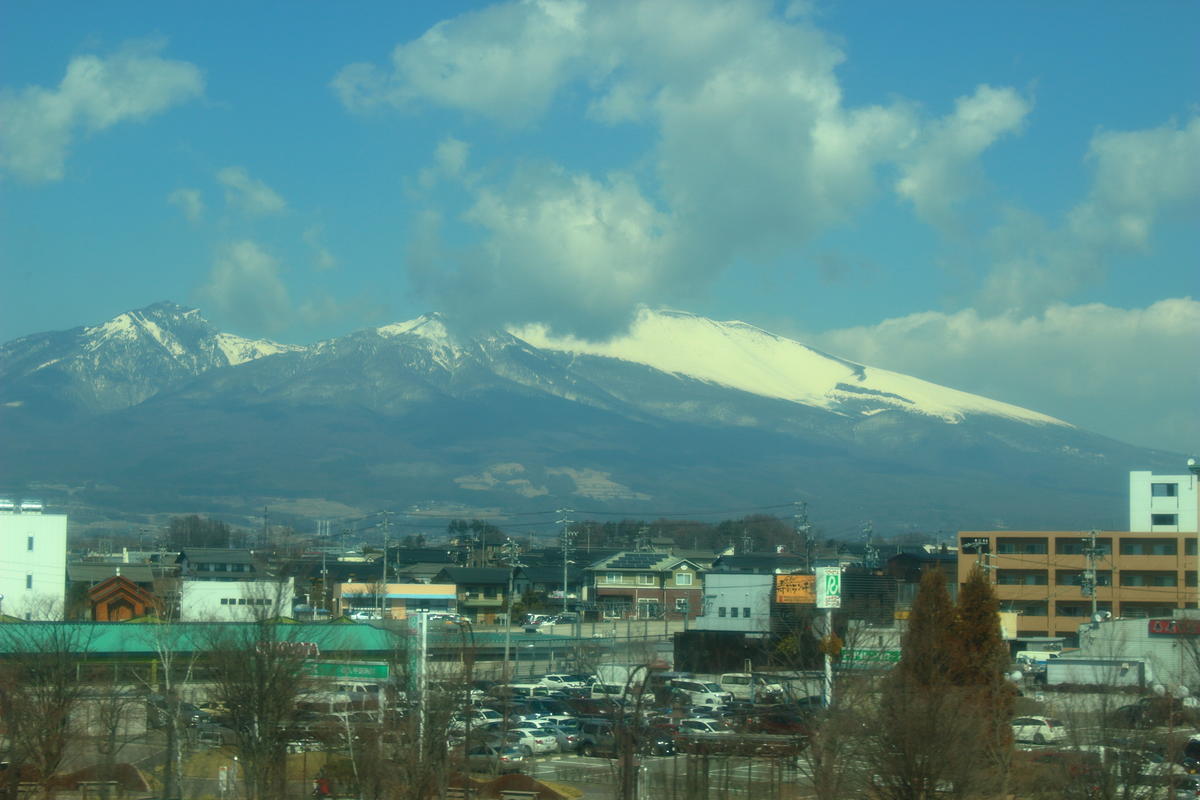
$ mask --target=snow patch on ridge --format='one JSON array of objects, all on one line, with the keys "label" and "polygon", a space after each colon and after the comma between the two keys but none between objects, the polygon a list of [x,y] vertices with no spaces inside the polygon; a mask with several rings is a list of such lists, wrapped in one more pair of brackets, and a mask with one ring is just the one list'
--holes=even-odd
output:
[{"label": "snow patch on ridge", "polygon": [[983,413],[1032,423],[1071,426],[1061,420],[1007,403],[945,387],[913,377],[840,359],[742,322],[719,322],[681,312],[644,310],[640,312],[627,335],[603,343],[589,342],[569,337],[550,337],[543,326],[531,326],[509,332],[536,347],[575,354],[599,356],[642,364],[673,375],[684,376],[770,398],[844,413],[847,404],[869,401],[873,409],[854,412],[873,415],[886,407],[937,417],[949,423],[959,423],[968,413]]},{"label": "snow patch on ridge", "polygon": [[301,351],[303,347],[292,345],[285,345],[262,339],[253,340],[226,333],[219,333],[214,336],[216,345],[227,361],[229,365],[237,365],[279,353]]}]

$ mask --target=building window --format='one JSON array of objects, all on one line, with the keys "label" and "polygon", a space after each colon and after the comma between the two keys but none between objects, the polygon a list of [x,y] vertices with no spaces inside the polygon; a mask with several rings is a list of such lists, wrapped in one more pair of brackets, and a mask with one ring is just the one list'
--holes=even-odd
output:
[{"label": "building window", "polygon": [[1131,587],[1172,587],[1177,586],[1177,580],[1178,576],[1176,572],[1139,572],[1121,571],[1120,576],[1120,582],[1122,586]]},{"label": "building window", "polygon": [[607,573],[605,577],[605,583],[621,583],[621,575],[618,573]]},{"label": "building window", "polygon": [[34,537],[30,535],[27,539],[27,551],[34,551]]},{"label": "building window", "polygon": [[[1086,571],[1080,570],[1059,570],[1056,574],[1056,584],[1070,586],[1082,586]],[[1096,570],[1096,581],[1098,586],[1111,586],[1112,575],[1110,570]]]},{"label": "building window", "polygon": [[738,618],[738,607],[730,607],[730,616],[734,618]]},{"label": "building window", "polygon": [[1010,606],[1004,610],[1016,612],[1017,614],[1028,617],[1042,617],[1047,616],[1048,605],[1046,601],[1015,601],[1005,604]]},{"label": "building window", "polygon": [[1090,604],[1062,602],[1057,602],[1056,615],[1066,617],[1085,617],[1090,616]]},{"label": "building window", "polygon": [[1178,514],[1173,514],[1158,513],[1154,514],[1151,514],[1151,526],[1174,526],[1178,524]]},{"label": "building window", "polygon": [[750,608],[743,608],[743,617],[747,618],[751,617]]},{"label": "building window", "polygon": [[1185,586],[1190,587],[1197,587],[1197,572],[1194,570],[1189,570],[1185,572]]},{"label": "building window", "polygon": [[726,607],[718,607],[718,616],[722,618],[726,617],[727,610]]},{"label": "building window", "polygon": [[[1084,555],[1090,541],[1090,537],[1060,537],[1055,540],[1055,553],[1061,555]],[[1097,555],[1107,555],[1111,553],[1112,544],[1110,538],[1096,538]]]},{"label": "building window", "polygon": [[693,576],[691,573],[681,572],[677,572],[675,575],[675,583],[677,586],[692,585],[693,581]]},{"label": "building window", "polygon": [[997,583],[1003,585],[1047,585],[1048,579],[1046,570],[1010,570],[1002,569],[997,571]]},{"label": "building window", "polygon": [[1048,553],[1048,540],[1044,538],[997,538],[997,553],[1002,554],[1044,555]]},{"label": "building window", "polygon": [[1134,555],[1175,556],[1177,552],[1177,539],[1162,539],[1124,538],[1120,540],[1121,555]]},{"label": "building window", "polygon": [[1178,483],[1151,483],[1151,495],[1154,497],[1178,497]]},{"label": "building window", "polygon": [[26,574],[26,589],[33,589],[33,574]]},{"label": "building window", "polygon": [[681,597],[675,599],[675,611],[686,613],[689,608],[689,603],[688,598]]},{"label": "building window", "polygon": [[220,600],[220,604],[223,605],[228,605],[229,601],[228,598],[221,598]]},{"label": "building window", "polygon": [[642,574],[638,576],[638,583],[642,585],[655,585],[656,579],[654,575],[648,574]]}]

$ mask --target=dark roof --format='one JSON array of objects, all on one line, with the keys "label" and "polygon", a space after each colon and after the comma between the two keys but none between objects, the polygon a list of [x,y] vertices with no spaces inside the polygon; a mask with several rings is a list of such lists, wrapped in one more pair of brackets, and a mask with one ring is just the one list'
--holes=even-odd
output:
[{"label": "dark roof", "polygon": [[457,584],[507,584],[510,573],[507,568],[485,568],[447,567],[439,572],[435,577],[434,582],[449,582]]},{"label": "dark roof", "polygon": [[152,583],[154,579],[153,571],[149,565],[141,564],[113,563],[76,563],[67,563],[67,571],[68,581],[74,583],[98,583],[108,579],[118,574],[134,583]]},{"label": "dark roof", "polygon": [[[561,566],[535,566],[517,569],[516,576],[534,583],[562,583],[563,573]],[[578,583],[583,580],[583,569],[576,566],[569,566],[567,573],[568,583]]]},{"label": "dark roof", "polygon": [[190,548],[180,552],[176,564],[186,560],[191,564],[202,563],[241,563],[250,564],[254,563],[254,555],[252,551],[247,549],[198,548]]},{"label": "dark roof", "polygon": [[957,563],[959,553],[955,552],[950,552],[942,553],[940,552],[930,553],[923,551],[917,552],[905,552],[891,556],[888,561],[909,559],[924,563]]},{"label": "dark roof", "polygon": [[763,553],[749,553],[740,555],[726,555],[716,558],[713,562],[712,568],[716,571],[754,571],[773,572],[778,569],[791,570],[803,567],[807,561],[804,557],[793,554]]},{"label": "dark roof", "polygon": [[423,563],[440,563],[444,565],[455,565],[459,563],[458,556],[459,548],[441,547],[426,547],[422,548],[410,547],[389,547],[388,552],[391,562],[403,565]]}]

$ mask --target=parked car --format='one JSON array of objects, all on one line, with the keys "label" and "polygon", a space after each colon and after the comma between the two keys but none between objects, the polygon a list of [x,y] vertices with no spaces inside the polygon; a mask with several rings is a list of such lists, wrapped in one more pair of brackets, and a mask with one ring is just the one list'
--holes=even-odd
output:
[{"label": "parked car", "polygon": [[503,739],[505,744],[522,748],[529,755],[536,755],[557,752],[557,738],[550,733],[539,728],[535,730],[518,728],[510,730],[504,734]]},{"label": "parked car", "polygon": [[585,756],[610,756],[616,754],[617,744],[612,722],[606,719],[597,719],[591,718],[580,721],[579,752]]},{"label": "parked car", "polygon": [[1198,719],[1196,709],[1190,708],[1177,698],[1166,696],[1146,696],[1138,699],[1135,703],[1119,707],[1110,714],[1108,721],[1111,726],[1133,728],[1174,727],[1192,724]]},{"label": "parked car", "polygon": [[1017,741],[1033,742],[1038,744],[1057,743],[1067,741],[1067,731],[1062,722],[1054,718],[1038,716],[1016,717],[1012,723],[1013,739]]},{"label": "parked car", "polygon": [[670,683],[673,700],[681,701],[690,706],[716,706],[728,704],[732,699],[732,694],[722,689],[718,683],[686,679],[675,679]]},{"label": "parked car", "polygon": [[521,748],[510,746],[499,746],[491,744],[483,743],[472,746],[467,752],[466,761],[468,769],[475,772],[502,773],[520,772],[524,770],[527,764],[525,753]]},{"label": "parked car", "polygon": [[716,720],[708,719],[691,718],[680,721],[677,726],[680,733],[693,734],[721,734],[732,735],[733,731],[724,723]]},{"label": "parked car", "polygon": [[552,689],[583,688],[587,688],[591,682],[586,675],[558,673],[544,675],[540,682],[544,685]]}]

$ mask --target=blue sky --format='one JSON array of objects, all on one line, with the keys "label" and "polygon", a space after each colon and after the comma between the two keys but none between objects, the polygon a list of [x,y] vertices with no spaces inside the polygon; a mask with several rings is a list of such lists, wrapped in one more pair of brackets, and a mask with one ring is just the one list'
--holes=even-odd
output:
[{"label": "blue sky", "polygon": [[438,309],[491,325],[547,324],[556,332],[601,338],[620,332],[641,304],[747,321],[844,356],[1034,408],[1126,441],[1184,452],[1200,450],[1197,275],[1200,145],[1196,3],[918,3],[546,2],[534,3],[236,3],[9,4],[0,47],[0,171],[5,285],[0,339],[96,322],[162,299],[198,306],[219,328],[302,344]]}]

